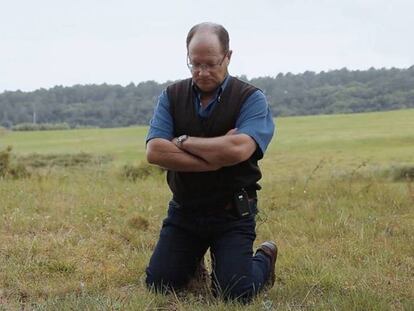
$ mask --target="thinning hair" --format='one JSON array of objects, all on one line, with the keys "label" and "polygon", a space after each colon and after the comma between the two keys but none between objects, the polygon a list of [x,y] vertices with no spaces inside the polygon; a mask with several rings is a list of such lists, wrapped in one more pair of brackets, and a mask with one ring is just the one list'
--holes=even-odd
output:
[{"label": "thinning hair", "polygon": [[186,43],[187,50],[192,39],[197,32],[201,31],[210,32],[214,34],[218,37],[220,44],[224,53],[229,51],[229,41],[230,41],[228,32],[227,31],[222,25],[214,23],[208,22],[204,22],[193,26],[190,30],[187,36]]}]

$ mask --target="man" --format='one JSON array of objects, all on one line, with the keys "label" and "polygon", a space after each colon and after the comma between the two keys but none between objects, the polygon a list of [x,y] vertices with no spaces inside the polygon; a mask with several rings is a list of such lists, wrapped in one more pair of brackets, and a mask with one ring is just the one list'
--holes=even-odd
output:
[{"label": "man", "polygon": [[256,183],[262,176],[256,161],[261,159],[273,135],[274,125],[264,94],[256,88],[229,75],[227,70],[232,54],[229,48],[229,36],[223,26],[211,23],[200,23],[191,29],[187,37],[187,64],[193,77],[171,85],[160,95],[151,123],[147,139],[147,161],[168,169],[167,180],[174,197],[169,203],[168,216],[163,222],[159,240],[146,270],[147,275],[146,282],[149,287],[158,291],[183,289],[194,274],[209,247],[212,259],[212,284],[214,293],[226,299],[238,299],[248,301],[263,288],[274,285],[275,276],[274,272],[277,253],[275,242],[264,242],[253,257],[252,249],[255,238],[255,216],[257,212],[257,199],[256,192],[261,187]]}]

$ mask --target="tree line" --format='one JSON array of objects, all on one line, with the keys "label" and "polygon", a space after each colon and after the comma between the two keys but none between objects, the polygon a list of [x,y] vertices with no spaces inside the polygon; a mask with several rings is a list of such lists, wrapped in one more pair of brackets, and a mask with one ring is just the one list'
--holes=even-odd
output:
[{"label": "tree line", "polygon": [[[274,77],[263,77],[248,79],[244,75],[238,78],[249,82],[262,90],[266,95],[274,116],[286,116],[364,112],[414,108],[414,66],[404,69],[373,69],[352,71],[345,68],[338,70],[317,73],[310,71],[298,74],[286,73],[280,73]],[[44,124],[67,124],[71,127],[91,126],[96,127],[117,127],[135,125],[145,125],[149,122],[159,94],[173,81],[169,81],[161,84],[154,81],[147,81],[137,84],[131,83],[127,86],[103,84],[99,85],[76,85],[69,87],[58,86],[48,89],[39,89],[31,92],[13,91],[7,91],[0,94],[0,126],[11,128],[23,123]]]}]

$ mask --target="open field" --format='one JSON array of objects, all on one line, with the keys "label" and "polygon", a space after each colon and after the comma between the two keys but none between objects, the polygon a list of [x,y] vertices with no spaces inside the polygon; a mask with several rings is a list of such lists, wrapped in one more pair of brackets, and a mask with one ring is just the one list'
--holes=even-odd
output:
[{"label": "open field", "polygon": [[12,145],[15,152],[19,154],[38,153],[48,154],[53,153],[74,153],[83,152],[99,154],[108,154],[113,155],[117,164],[131,163],[144,158],[145,148],[145,138],[147,127],[129,127],[127,128],[105,129],[79,129],[67,131],[44,131],[22,132],[13,132],[0,136],[0,148],[3,146]]},{"label": "open field", "polygon": [[278,242],[280,252],[277,265],[277,280],[274,288],[260,296],[250,305],[225,304],[211,297],[206,288],[184,295],[163,297],[149,293],[144,286],[144,270],[155,243],[170,195],[162,173],[132,181],[120,177],[120,168],[124,163],[139,164],[144,158],[146,127],[39,132],[0,132],[0,150],[11,144],[16,155],[35,153],[51,154],[87,152],[99,155],[113,155],[112,165],[34,170],[30,179],[0,179],[0,310],[287,310],[414,310],[414,181],[401,175],[402,170],[414,168],[414,109],[379,113],[281,118],[277,120],[278,132],[261,164],[264,175],[259,200],[260,213],[257,220],[257,244],[270,238]]}]

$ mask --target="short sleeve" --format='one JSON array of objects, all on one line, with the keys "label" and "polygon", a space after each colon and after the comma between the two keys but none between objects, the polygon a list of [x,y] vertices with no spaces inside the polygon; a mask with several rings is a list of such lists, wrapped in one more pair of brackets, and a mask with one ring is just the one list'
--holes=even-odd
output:
[{"label": "short sleeve", "polygon": [[254,139],[262,152],[264,154],[274,134],[275,126],[268,103],[265,96],[262,91],[258,90],[249,96],[243,105],[236,123],[237,132],[246,134]]},{"label": "short sleeve", "polygon": [[172,117],[170,111],[170,105],[166,91],[165,89],[159,97],[154,112],[152,119],[150,120],[149,129],[146,139],[146,142],[154,138],[163,138],[169,140],[173,139],[173,122]]}]

